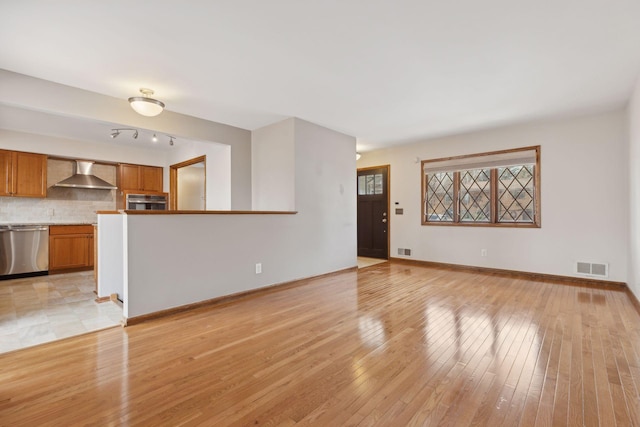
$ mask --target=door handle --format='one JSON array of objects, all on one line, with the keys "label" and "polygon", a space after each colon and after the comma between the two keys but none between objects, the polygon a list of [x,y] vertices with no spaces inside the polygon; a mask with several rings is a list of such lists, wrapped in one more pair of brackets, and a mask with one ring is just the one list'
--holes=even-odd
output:
[{"label": "door handle", "polygon": [[387,219],[385,218],[381,221],[384,223],[388,222],[387,221]]}]

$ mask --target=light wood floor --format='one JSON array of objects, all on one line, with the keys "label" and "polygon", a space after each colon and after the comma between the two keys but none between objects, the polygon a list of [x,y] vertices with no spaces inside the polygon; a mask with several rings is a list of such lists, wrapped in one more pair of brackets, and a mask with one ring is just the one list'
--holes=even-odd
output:
[{"label": "light wood floor", "polygon": [[303,285],[218,306],[201,309],[124,328],[112,329],[0,355],[0,425],[75,425],[315,425],[326,426],[369,425],[394,426],[417,425],[485,426],[640,425],[640,318],[624,292],[389,263],[308,281]]},{"label": "light wood floor", "polygon": [[364,257],[359,257],[361,256],[357,257],[357,267],[360,268],[364,268],[382,263],[389,261],[387,259],[383,259]]}]

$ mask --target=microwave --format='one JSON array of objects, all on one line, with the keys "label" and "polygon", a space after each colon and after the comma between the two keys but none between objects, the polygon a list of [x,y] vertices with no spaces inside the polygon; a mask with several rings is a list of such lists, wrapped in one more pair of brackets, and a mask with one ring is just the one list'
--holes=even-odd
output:
[{"label": "microwave", "polygon": [[166,193],[150,194],[140,194],[128,193],[125,197],[125,209],[130,210],[168,210],[168,205],[167,197]]}]

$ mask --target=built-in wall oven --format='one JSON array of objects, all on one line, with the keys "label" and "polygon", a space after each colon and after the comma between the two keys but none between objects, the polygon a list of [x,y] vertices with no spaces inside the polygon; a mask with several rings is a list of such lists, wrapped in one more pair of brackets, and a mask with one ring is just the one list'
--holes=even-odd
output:
[{"label": "built-in wall oven", "polygon": [[130,210],[167,210],[168,206],[167,193],[145,194],[139,194],[129,193],[125,195],[125,209]]}]

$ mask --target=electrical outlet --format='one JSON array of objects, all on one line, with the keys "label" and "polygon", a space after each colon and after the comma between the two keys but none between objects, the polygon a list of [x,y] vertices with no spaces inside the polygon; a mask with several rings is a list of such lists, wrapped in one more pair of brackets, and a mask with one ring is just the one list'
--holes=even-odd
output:
[{"label": "electrical outlet", "polygon": [[482,257],[486,257],[488,254],[487,249],[481,249],[481,255]]},{"label": "electrical outlet", "polygon": [[256,263],[255,266],[255,273],[257,274],[261,274],[262,272],[262,264],[260,263]]}]

